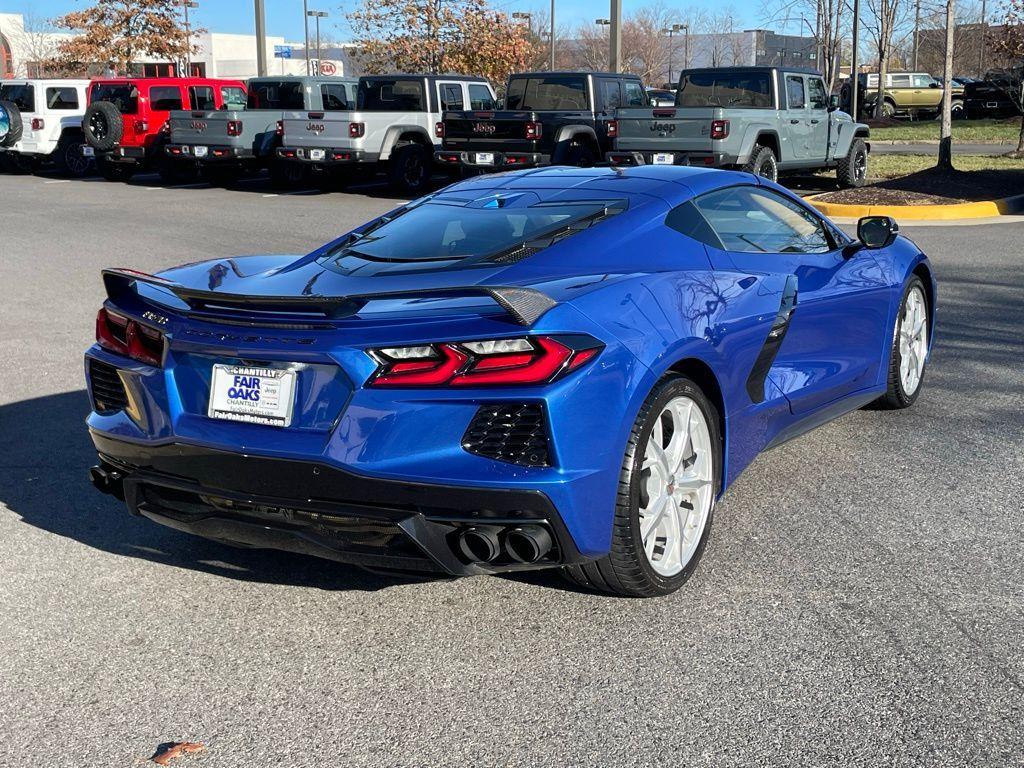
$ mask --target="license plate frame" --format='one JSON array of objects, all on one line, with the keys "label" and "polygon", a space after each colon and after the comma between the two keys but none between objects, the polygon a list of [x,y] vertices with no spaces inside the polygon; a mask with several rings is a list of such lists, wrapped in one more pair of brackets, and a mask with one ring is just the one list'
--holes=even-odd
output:
[{"label": "license plate frame", "polygon": [[293,368],[272,368],[231,364],[214,364],[211,371],[207,416],[212,419],[257,424],[285,428],[292,425],[297,388],[297,370]]},{"label": "license plate frame", "polygon": [[197,158],[204,158],[208,156],[208,146],[193,146],[193,156]]},{"label": "license plate frame", "polygon": [[81,153],[83,157],[95,157],[95,150],[92,146],[84,145],[81,148]]},{"label": "license plate frame", "polygon": [[326,151],[323,149],[309,149],[309,159],[312,161],[322,161],[326,159]]},{"label": "license plate frame", "polygon": [[475,163],[479,165],[495,165],[495,157],[494,153],[486,152],[479,152],[475,154]]},{"label": "license plate frame", "polygon": [[652,156],[652,165],[675,165],[675,156],[671,153],[654,153]]}]

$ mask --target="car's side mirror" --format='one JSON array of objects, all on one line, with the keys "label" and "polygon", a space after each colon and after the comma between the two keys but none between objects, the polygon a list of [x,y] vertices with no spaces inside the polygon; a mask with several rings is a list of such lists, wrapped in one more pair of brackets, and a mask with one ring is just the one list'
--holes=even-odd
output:
[{"label": "car's side mirror", "polygon": [[829,110],[833,111],[839,109],[840,105],[840,98],[838,94],[832,94],[829,98],[828,107],[829,105]]},{"label": "car's side mirror", "polygon": [[938,82],[932,81],[929,86],[930,88],[934,88],[936,89],[942,87]]},{"label": "car's side mirror", "polygon": [[866,249],[878,249],[890,246],[895,240],[899,232],[899,225],[891,216],[870,216],[859,219],[857,227],[857,238]]}]

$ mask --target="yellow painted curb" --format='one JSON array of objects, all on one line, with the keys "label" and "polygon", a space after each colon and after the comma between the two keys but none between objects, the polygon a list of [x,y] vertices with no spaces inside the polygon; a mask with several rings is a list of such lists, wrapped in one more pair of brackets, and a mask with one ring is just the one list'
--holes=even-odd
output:
[{"label": "yellow painted curb", "polygon": [[809,203],[827,216],[857,218],[876,215],[888,215],[897,219],[920,220],[950,220],[976,218],[984,218],[1024,212],[1024,195],[1018,195],[1002,199],[943,205],[890,205],[882,204],[860,205],[831,203],[818,200],[819,195],[806,198]]}]

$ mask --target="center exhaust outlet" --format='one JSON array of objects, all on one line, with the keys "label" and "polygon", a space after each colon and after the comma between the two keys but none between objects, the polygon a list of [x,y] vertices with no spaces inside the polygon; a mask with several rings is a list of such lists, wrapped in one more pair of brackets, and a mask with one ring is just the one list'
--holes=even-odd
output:
[{"label": "center exhaust outlet", "polygon": [[507,553],[514,560],[521,563],[530,564],[538,562],[546,556],[551,549],[553,544],[550,534],[544,527],[537,525],[527,525],[511,529],[506,536],[505,541]]},{"label": "center exhaust outlet", "polygon": [[499,556],[501,550],[499,539],[500,527],[483,525],[467,528],[459,534],[458,541],[460,552],[471,562],[491,562]]}]

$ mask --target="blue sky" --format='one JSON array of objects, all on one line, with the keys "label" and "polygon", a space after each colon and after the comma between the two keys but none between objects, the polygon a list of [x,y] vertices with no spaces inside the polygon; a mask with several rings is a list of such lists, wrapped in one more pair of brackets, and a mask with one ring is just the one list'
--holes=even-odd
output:
[{"label": "blue sky", "polygon": [[[253,0],[198,0],[200,7],[193,12],[198,24],[213,31],[247,33],[254,32]],[[302,38],[302,0],[265,0],[268,35],[281,35],[293,42]],[[38,17],[47,18],[90,5],[90,0],[0,0],[0,12],[25,13],[31,11]],[[608,15],[608,0],[556,0],[556,15],[560,23],[576,23]],[[322,30],[341,23],[344,10],[357,7],[357,0],[340,3],[336,0],[308,0],[311,8],[328,11],[332,16]],[[502,10],[513,11],[517,10],[526,11],[549,7],[548,0],[492,0],[493,5]],[[738,25],[746,28],[758,26],[759,14],[751,0],[740,0],[734,4],[739,16]],[[712,0],[685,0],[685,2],[666,2],[668,6],[701,6],[711,10],[723,8],[723,2]],[[648,0],[623,0],[624,13],[646,4]],[[332,30],[338,38],[345,38],[344,29],[340,28]]]}]

